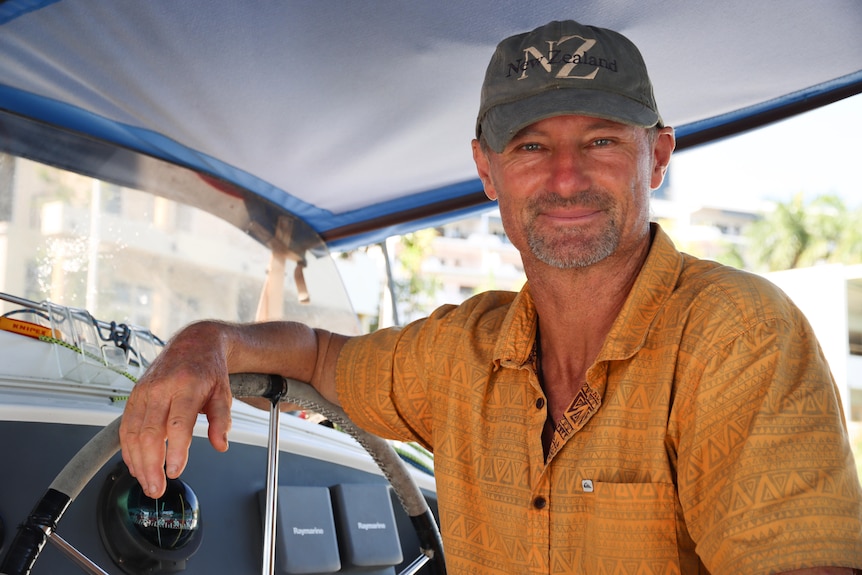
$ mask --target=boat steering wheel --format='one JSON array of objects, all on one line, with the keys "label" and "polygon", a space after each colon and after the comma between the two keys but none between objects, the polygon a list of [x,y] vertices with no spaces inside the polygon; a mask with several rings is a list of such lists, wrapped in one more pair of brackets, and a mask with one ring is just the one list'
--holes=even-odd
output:
[{"label": "boat steering wheel", "polygon": [[[277,487],[277,464],[278,402],[284,401],[317,411],[331,420],[356,439],[373,458],[395,491],[417,534],[420,544],[420,555],[399,575],[410,575],[427,565],[432,575],[446,575],[442,541],[437,524],[424,497],[401,459],[388,442],[356,427],[340,407],[326,400],[311,385],[278,376],[255,374],[234,374],[229,377],[233,397],[263,397],[272,400],[269,443],[270,469],[267,484],[267,505],[274,503],[274,493]],[[106,426],[76,453],[54,480],[18,531],[0,565],[0,575],[28,575],[47,541],[53,536],[63,550],[86,571],[101,574],[107,573],[71,547],[54,533],[63,514],[92,478],[120,450],[119,431],[121,416]],[[274,563],[266,558],[273,556],[274,538],[264,536],[264,575],[272,571]],[[274,523],[267,508],[267,519]]]}]

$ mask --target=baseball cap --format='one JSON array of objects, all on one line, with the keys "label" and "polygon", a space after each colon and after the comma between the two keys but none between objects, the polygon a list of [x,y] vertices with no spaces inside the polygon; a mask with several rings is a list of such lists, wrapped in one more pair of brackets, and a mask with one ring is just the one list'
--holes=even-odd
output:
[{"label": "baseball cap", "polygon": [[551,22],[532,31],[508,37],[498,45],[487,69],[481,93],[481,103],[476,127],[477,137],[484,136],[489,146],[499,154],[520,129],[540,120],[559,115],[572,114],[592,116],[644,127],[662,125],[645,63],[637,47],[623,35],[614,31],[567,20]]}]

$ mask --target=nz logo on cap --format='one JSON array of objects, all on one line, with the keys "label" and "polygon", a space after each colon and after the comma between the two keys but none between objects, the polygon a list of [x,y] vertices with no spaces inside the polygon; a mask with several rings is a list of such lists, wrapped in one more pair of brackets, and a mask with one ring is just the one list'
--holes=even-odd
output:
[{"label": "nz logo on cap", "polygon": [[[568,78],[584,80],[593,80],[601,67],[614,72],[617,72],[617,61],[590,56],[588,52],[597,44],[597,40],[582,37],[577,35],[563,36],[558,41],[548,41],[548,49],[547,56],[534,46],[524,48],[524,58],[508,64],[506,77],[511,77],[515,74],[518,80],[527,79],[527,72],[539,66],[550,74],[555,72],[555,78]],[[591,72],[579,73],[584,67],[593,68]]]}]

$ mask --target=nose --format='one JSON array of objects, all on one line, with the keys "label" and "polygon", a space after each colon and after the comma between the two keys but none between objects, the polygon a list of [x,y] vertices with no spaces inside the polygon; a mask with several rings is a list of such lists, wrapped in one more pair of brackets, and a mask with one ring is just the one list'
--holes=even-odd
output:
[{"label": "nose", "polygon": [[587,161],[582,152],[574,147],[565,146],[554,150],[549,159],[550,163],[548,177],[548,189],[562,196],[568,196],[576,194],[590,187],[590,179]]}]

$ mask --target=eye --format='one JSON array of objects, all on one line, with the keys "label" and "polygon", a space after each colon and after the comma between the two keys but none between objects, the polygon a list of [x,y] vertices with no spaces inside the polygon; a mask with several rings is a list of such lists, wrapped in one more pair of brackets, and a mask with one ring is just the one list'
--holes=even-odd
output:
[{"label": "eye", "polygon": [[541,145],[536,143],[525,143],[520,146],[521,149],[525,151],[537,151],[541,149]]},{"label": "eye", "polygon": [[598,138],[594,140],[593,139],[592,145],[595,147],[605,147],[610,145],[613,144],[613,140],[609,138]]}]

